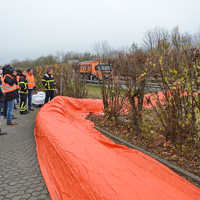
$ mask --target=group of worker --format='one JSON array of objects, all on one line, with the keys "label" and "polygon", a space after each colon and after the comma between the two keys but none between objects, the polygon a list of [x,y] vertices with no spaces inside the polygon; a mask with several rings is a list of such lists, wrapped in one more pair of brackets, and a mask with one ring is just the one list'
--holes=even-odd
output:
[{"label": "group of worker", "polygon": [[[14,68],[10,65],[5,65],[0,72],[0,111],[0,117],[3,113],[4,116],[7,120],[7,125],[16,125],[18,124],[12,120],[17,118],[13,117],[13,113],[14,109],[17,109],[17,103],[19,106],[19,110],[20,114],[27,114],[31,111],[35,111],[32,107],[32,98],[33,92],[36,88],[35,80],[34,77],[33,72],[33,68],[30,68],[24,71],[18,70],[14,70]],[[42,78],[42,85],[44,86],[45,94],[45,99],[44,103],[46,103],[54,98],[55,94],[56,87],[55,82],[53,75],[53,70],[52,68],[48,68],[47,73],[44,74]],[[6,133],[1,130],[1,127],[0,129],[0,135],[5,135]]]}]

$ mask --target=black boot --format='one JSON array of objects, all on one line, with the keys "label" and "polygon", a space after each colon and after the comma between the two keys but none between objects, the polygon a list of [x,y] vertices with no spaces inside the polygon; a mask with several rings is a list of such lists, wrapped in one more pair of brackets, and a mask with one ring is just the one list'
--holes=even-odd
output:
[{"label": "black boot", "polygon": [[20,114],[25,115],[23,114],[28,114],[30,112],[26,111],[20,111]]}]

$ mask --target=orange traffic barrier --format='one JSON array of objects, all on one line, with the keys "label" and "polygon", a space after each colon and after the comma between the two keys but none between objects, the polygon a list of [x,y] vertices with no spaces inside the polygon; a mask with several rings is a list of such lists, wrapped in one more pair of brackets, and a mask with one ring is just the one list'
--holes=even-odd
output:
[{"label": "orange traffic barrier", "polygon": [[115,144],[95,129],[93,123],[85,119],[86,115],[90,112],[98,113],[102,112],[103,106],[101,100],[82,99],[83,100],[65,97],[57,97],[41,108],[36,119],[35,135],[37,147],[37,153],[40,167],[52,200],[145,200],[200,200],[200,190],[165,166],[152,158],[136,150],[131,149],[125,146]]}]

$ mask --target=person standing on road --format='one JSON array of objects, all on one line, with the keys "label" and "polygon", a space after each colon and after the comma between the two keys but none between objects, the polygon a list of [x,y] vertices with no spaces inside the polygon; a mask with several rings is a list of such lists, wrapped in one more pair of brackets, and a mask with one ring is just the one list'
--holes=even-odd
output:
[{"label": "person standing on road", "polygon": [[[4,104],[3,111],[3,115],[6,120],[7,117],[7,109],[8,105],[7,98],[4,98]],[[7,65],[3,67],[2,74],[2,78],[1,81],[5,75],[5,73],[8,71],[6,69],[8,65]],[[12,114],[12,119],[16,119],[17,118],[13,115]],[[17,82],[16,78],[15,81],[16,82]],[[2,82],[3,84],[3,81]],[[5,97],[5,94],[4,95]]]},{"label": "person standing on road", "polygon": [[47,73],[43,75],[42,82],[43,85],[45,89],[45,103],[49,102],[48,101],[53,99],[55,95],[55,89],[56,91],[55,86],[56,86],[53,74],[53,70],[52,68],[48,68]]},{"label": "person standing on road", "polygon": [[26,75],[27,75],[26,71],[23,71],[20,76],[19,82],[19,86],[20,102],[20,114],[27,114],[28,112],[27,103],[28,87],[28,83],[26,79]]},{"label": "person standing on road", "polygon": [[19,106],[19,92],[18,94],[19,90],[19,78],[18,73],[15,69],[13,73],[16,83],[17,87],[17,96],[15,100],[14,107],[14,109],[17,109],[17,103]]},{"label": "person standing on road", "polygon": [[[1,124],[1,117],[3,112],[4,106],[4,102],[5,98],[2,87],[2,79],[3,81],[2,73],[2,69],[0,72],[0,126]],[[2,132],[2,130],[0,127],[0,135],[6,135],[7,133],[6,132]]]},{"label": "person standing on road", "polygon": [[31,68],[30,67],[27,71],[26,79],[28,83],[28,110],[30,111],[34,111],[34,109],[32,107],[32,99],[33,91],[35,88],[35,82],[33,73],[33,69]]},{"label": "person standing on road", "polygon": [[6,65],[3,69],[3,73],[4,75],[2,83],[2,88],[5,95],[5,99],[7,103],[7,125],[16,125],[17,123],[12,121],[13,117],[12,115],[13,113],[14,106],[14,102],[17,96],[17,87],[16,80],[13,75],[14,70],[13,70],[12,66],[8,65]]},{"label": "person standing on road", "polygon": [[16,70],[17,73],[16,77],[18,84],[18,96],[16,100],[17,105],[19,106],[20,103],[19,98],[19,82],[20,76],[22,72],[22,71],[18,69],[19,70]]},{"label": "person standing on road", "polygon": [[[3,115],[6,120],[7,117],[7,102],[6,98],[4,98],[4,102]],[[5,75],[6,69],[5,71],[6,66],[5,65],[2,69],[2,74],[1,81],[3,85],[3,78]],[[4,95],[5,95],[5,94],[4,93]]]}]

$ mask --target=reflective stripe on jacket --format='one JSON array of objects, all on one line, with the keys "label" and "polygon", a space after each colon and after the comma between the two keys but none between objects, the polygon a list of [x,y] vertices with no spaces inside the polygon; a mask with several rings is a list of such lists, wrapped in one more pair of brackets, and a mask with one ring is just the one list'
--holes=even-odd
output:
[{"label": "reflective stripe on jacket", "polygon": [[3,78],[4,77],[0,76],[0,103],[4,103],[5,96],[4,95],[2,87],[2,82]]},{"label": "reflective stripe on jacket", "polygon": [[18,85],[17,83],[17,89],[19,89],[19,82],[20,76],[17,75],[16,77]]},{"label": "reflective stripe on jacket", "polygon": [[53,75],[48,74],[44,74],[42,79],[42,83],[45,88],[43,89],[48,90],[55,90],[55,84],[56,86],[55,81]]},{"label": "reflective stripe on jacket", "polygon": [[21,76],[19,82],[19,89],[20,87],[19,92],[21,94],[28,94],[28,83],[25,76]]},{"label": "reflective stripe on jacket", "polygon": [[0,77],[1,79],[1,86],[3,84],[3,80],[4,80],[3,76]]},{"label": "reflective stripe on jacket", "polygon": [[28,82],[28,89],[33,89],[35,87],[35,83],[34,76],[32,74],[28,73],[27,74],[26,79]]},{"label": "reflective stripe on jacket", "polygon": [[2,88],[4,93],[9,93],[15,91],[17,89],[17,85],[15,84],[11,86],[7,83],[4,82],[4,81],[6,77],[7,76],[11,78],[12,80],[13,78],[11,75],[7,74],[3,77],[2,82]]}]

